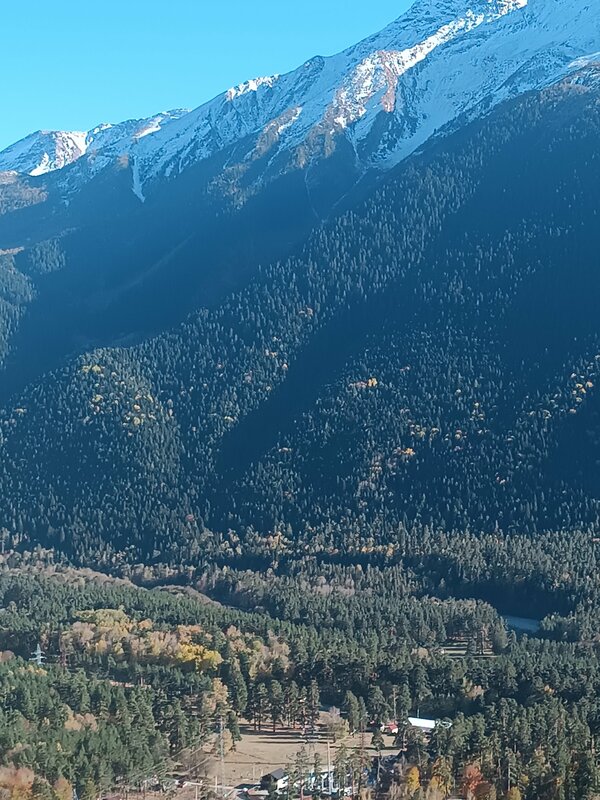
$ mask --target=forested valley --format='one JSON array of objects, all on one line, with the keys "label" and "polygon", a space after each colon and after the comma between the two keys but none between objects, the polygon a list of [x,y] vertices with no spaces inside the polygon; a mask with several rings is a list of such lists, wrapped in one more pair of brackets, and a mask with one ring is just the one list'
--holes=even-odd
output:
[{"label": "forested valley", "polygon": [[[592,797],[599,777],[593,746],[600,728],[600,667],[596,642],[551,616],[538,637],[515,636],[489,604],[470,600],[441,599],[421,594],[415,576],[403,568],[314,571],[287,579],[210,576],[204,589],[211,594],[238,598],[238,607],[218,603],[195,591],[140,588],[129,582],[52,564],[48,555],[5,557],[0,572],[0,697],[0,747],[5,765],[0,771],[0,788],[11,797],[69,798],[72,787],[87,800],[111,789],[164,778],[191,765],[202,775],[202,757],[217,731],[227,751],[239,745],[241,717],[258,728],[314,727],[323,706],[341,709],[330,730],[334,738],[354,730],[367,732],[371,742],[373,726],[387,721],[395,710],[401,725],[396,744],[402,748],[416,786],[397,774],[399,797],[443,798],[453,788],[479,797],[542,798]],[[360,785],[367,764],[360,752],[338,750],[335,767],[341,777],[352,771]],[[451,727],[440,726],[429,739],[403,723],[412,712],[452,721]],[[29,656],[39,644],[44,655],[39,667]]]}]

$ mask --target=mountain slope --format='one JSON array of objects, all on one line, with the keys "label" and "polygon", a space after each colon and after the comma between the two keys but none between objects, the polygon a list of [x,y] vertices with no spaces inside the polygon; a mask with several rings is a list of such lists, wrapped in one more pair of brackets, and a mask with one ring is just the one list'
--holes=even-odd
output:
[{"label": "mountain slope", "polygon": [[596,217],[600,115],[598,71],[591,67],[549,89],[514,100],[399,166],[365,203],[319,229],[293,258],[261,269],[244,290],[193,316],[183,327],[132,348],[94,350],[31,387],[2,414],[0,494],[6,527],[24,540],[52,544],[80,559],[155,558],[179,563],[202,556],[230,561],[264,555],[275,545],[290,553],[391,548],[404,533],[425,526],[476,531],[533,532],[598,525],[600,497],[575,469],[561,473],[557,466],[568,430],[584,425],[599,377],[600,338],[594,310],[600,297],[597,264],[600,241]]},{"label": "mountain slope", "polygon": [[[0,155],[0,166],[14,170],[0,178],[0,250],[13,254],[16,270],[28,276],[32,286],[18,316],[0,315],[0,397],[7,397],[72,355],[93,347],[136,342],[176,325],[200,307],[212,307],[251,278],[260,263],[286,258],[324,218],[356,203],[394,166],[437,134],[448,134],[507,98],[547,84],[582,67],[600,48],[599,20],[590,3],[555,0],[420,0],[404,15],[377,34],[331,58],[315,58],[288,75],[250,81],[189,113],[178,111],[152,118],[98,127],[78,139],[80,147],[68,149],[69,134],[38,136]],[[78,155],[75,161],[59,169],[50,169]]]}]

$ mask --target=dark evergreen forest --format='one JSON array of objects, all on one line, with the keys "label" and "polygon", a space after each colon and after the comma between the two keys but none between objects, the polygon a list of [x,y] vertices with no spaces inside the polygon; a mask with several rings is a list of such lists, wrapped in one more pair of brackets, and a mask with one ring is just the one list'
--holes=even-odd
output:
[{"label": "dark evergreen forest", "polygon": [[[248,264],[214,282],[204,274],[210,300],[155,336],[122,337],[127,301],[114,318],[98,316],[111,346],[91,348],[73,338],[80,319],[61,340],[59,279],[55,310],[42,318],[35,309],[45,281],[72,261],[74,242],[65,235],[0,251],[0,362],[5,380],[0,420],[0,790],[9,797],[92,798],[111,789],[168,772],[211,738],[218,719],[235,747],[242,717],[256,726],[314,725],[322,706],[338,706],[352,731],[387,721],[395,702],[406,768],[417,767],[420,781],[401,774],[397,797],[445,798],[454,790],[471,797],[537,800],[590,800],[600,791],[596,746],[600,728],[600,587],[596,568],[600,518],[600,443],[597,386],[600,379],[599,270],[600,96],[594,69],[551,88],[516,99],[456,133],[440,137],[383,178],[369,180],[306,237],[308,219],[282,230],[279,261],[255,242],[268,233],[224,216],[215,228],[240,259],[248,246]],[[0,214],[40,201],[33,186],[0,186]],[[416,712],[453,722],[425,740],[406,730],[405,719]],[[541,620],[536,635],[516,635],[506,628],[506,613]],[[31,375],[20,369],[28,348],[48,337],[50,344],[33,358]],[[199,239],[185,255],[185,271],[204,267]],[[39,668],[27,661],[39,642],[49,657]],[[158,310],[146,330],[153,330],[178,316]],[[151,319],[148,296],[130,314]],[[361,776],[363,764],[343,764],[339,770]],[[70,299],[88,287],[84,276]]]},{"label": "dark evergreen forest", "polygon": [[[600,363],[596,309],[600,294],[597,211],[599,113],[596,89],[563,85],[518,100],[404,163],[367,201],[318,228],[295,257],[261,267],[247,285],[212,308],[200,309],[179,327],[137,345],[88,351],[11,396],[0,413],[2,522],[14,544],[56,546],[77,562],[111,565],[122,556],[180,566],[215,559],[234,564],[270,552],[276,538],[278,551],[290,555],[395,548],[401,536],[426,526],[430,530],[530,535],[553,531],[593,531],[599,520],[595,389]],[[10,363],[11,332],[25,310],[33,287],[22,257],[8,254],[4,258],[3,343]],[[56,243],[25,251],[30,271],[58,258]]]}]

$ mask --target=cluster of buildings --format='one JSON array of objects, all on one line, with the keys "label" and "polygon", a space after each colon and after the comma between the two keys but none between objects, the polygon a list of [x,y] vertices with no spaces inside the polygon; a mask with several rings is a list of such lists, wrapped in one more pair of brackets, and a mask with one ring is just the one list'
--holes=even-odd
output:
[{"label": "cluster of buildings", "polygon": [[[340,790],[334,768],[323,769],[320,774],[316,774],[314,771],[307,774],[304,781],[304,789],[307,794],[339,794]],[[290,777],[283,768],[279,768],[261,777],[260,790],[260,794],[271,792],[285,793],[290,785]]]},{"label": "cluster of buildings", "polygon": [[[350,790],[338,785],[338,777],[334,768],[325,768],[317,775],[313,770],[307,774],[303,782],[303,791],[308,796],[316,794],[321,795],[337,796],[351,792]],[[285,795],[289,789],[299,789],[299,781],[293,778],[282,768],[278,768],[262,776],[259,788],[247,792],[248,797],[257,799],[274,793]],[[437,726],[450,727],[450,721],[425,719],[420,717],[409,717],[408,722],[411,727],[419,730],[428,736]],[[397,736],[401,730],[398,722],[391,721],[380,726],[380,731],[386,735]],[[291,779],[294,783],[290,784]]]}]

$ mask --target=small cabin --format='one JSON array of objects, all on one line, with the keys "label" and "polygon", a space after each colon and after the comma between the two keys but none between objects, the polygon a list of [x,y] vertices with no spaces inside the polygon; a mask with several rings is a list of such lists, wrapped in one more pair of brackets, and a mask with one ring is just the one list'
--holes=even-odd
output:
[{"label": "small cabin", "polygon": [[277,791],[280,791],[288,787],[289,778],[283,768],[273,770],[272,772],[266,774],[261,777],[261,788],[266,790],[269,789],[273,789]]}]

